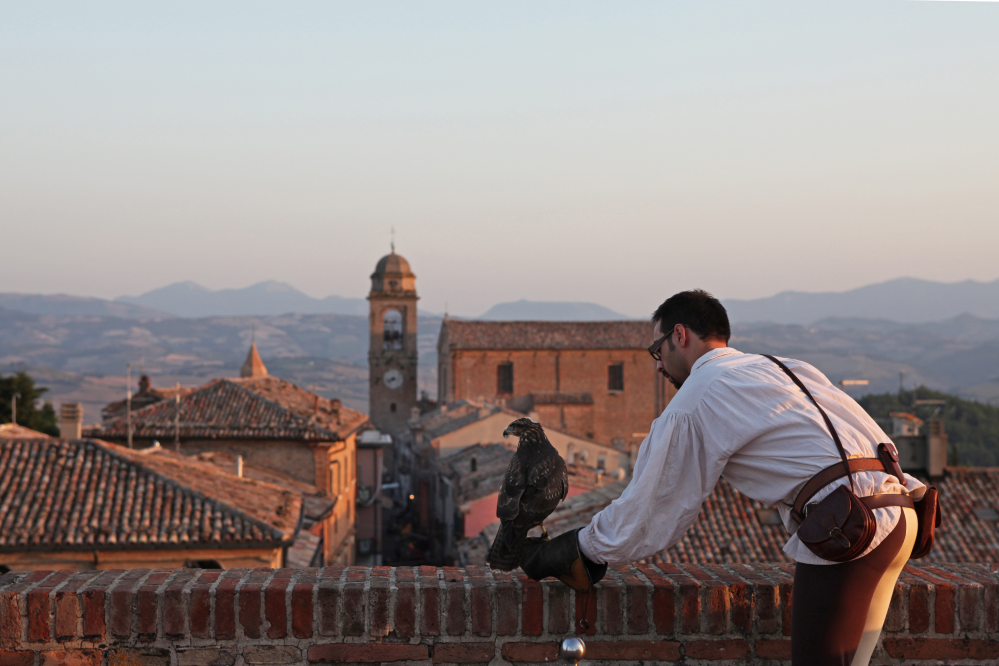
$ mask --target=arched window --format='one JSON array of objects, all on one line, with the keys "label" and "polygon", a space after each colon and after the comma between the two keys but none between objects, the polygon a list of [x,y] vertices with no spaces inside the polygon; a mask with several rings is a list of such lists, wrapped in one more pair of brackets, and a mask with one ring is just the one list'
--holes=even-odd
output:
[{"label": "arched window", "polygon": [[389,310],[384,313],[383,320],[383,349],[388,350],[403,350],[403,321],[402,314],[397,310]]}]

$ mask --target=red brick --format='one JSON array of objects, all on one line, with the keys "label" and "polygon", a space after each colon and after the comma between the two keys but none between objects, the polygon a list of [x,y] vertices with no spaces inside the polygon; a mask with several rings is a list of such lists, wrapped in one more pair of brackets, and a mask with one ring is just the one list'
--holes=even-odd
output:
[{"label": "red brick", "polygon": [[28,626],[27,627],[28,642],[48,642],[50,635],[49,623],[50,621],[49,594],[53,589],[49,587],[39,587],[28,591],[26,598]]},{"label": "red brick", "polygon": [[58,650],[44,651],[40,652],[40,666],[100,666],[102,659],[102,654],[101,650],[93,649],[71,649],[67,650]]},{"label": "red brick", "polygon": [[[319,634],[325,636],[332,636],[337,634],[338,614],[338,607],[341,590],[338,582],[323,580],[318,583],[316,590],[316,596],[319,613]],[[303,599],[306,592],[302,591]]]},{"label": "red brick", "polygon": [[896,582],[893,591],[892,597],[883,627],[884,631],[896,633],[905,630],[905,620],[906,614],[904,600],[904,587],[900,582]]},{"label": "red brick", "polygon": [[680,631],[687,634],[700,633],[701,629],[700,586],[696,580],[686,575],[675,566],[664,563],[656,563],[679,588],[678,592],[680,607]]},{"label": "red brick", "polygon": [[[589,605],[585,600],[587,595],[583,593],[576,593],[576,626],[579,627],[584,605],[597,606],[601,620],[602,634],[611,635],[619,635],[623,633],[623,608],[622,599],[623,587],[620,582],[607,576],[590,594]],[[591,630],[586,633],[590,633],[596,630],[596,623],[587,618]]]},{"label": "red brick", "polygon": [[427,645],[394,644],[350,644],[337,643],[315,645],[311,646],[308,651],[309,662],[353,663],[357,662],[361,663],[426,660],[430,658]]},{"label": "red brick", "polygon": [[91,580],[80,594],[80,600],[82,604],[82,623],[83,637],[98,642],[104,642],[106,628],[105,613],[106,592],[124,572],[120,570],[103,571],[100,576]]},{"label": "red brick", "polygon": [[745,659],[750,655],[749,644],[746,640],[698,640],[685,643],[685,654],[688,659],[723,660]]},{"label": "red brick", "polygon": [[780,659],[787,660],[791,659],[791,641],[787,640],[775,640],[759,639],[755,641],[755,648],[756,656],[765,659]]},{"label": "red brick", "polygon": [[221,571],[201,571],[197,579],[190,589],[189,602],[189,625],[192,636],[199,638],[211,638],[211,587],[221,576]]},{"label": "red brick", "polygon": [[672,641],[635,641],[624,640],[620,641],[587,641],[585,655],[586,660],[611,660],[648,661],[652,660],[661,661],[676,661],[681,658],[680,649],[680,643]]},{"label": "red brick", "polygon": [[[451,636],[464,635],[466,626],[465,617],[464,596],[465,590],[463,581],[460,577],[456,580],[446,578],[446,590],[447,598],[445,631]],[[445,567],[445,575],[447,578],[449,567]]]},{"label": "red brick", "polygon": [[929,593],[929,586],[924,583],[910,585],[909,592],[909,633],[914,634],[920,634],[928,631],[930,620]]},{"label": "red brick", "polygon": [[366,602],[363,582],[348,582],[343,587],[342,593],[344,598],[343,607],[344,611],[343,624],[343,635],[348,636],[360,636],[364,634],[365,628]]},{"label": "red brick", "polygon": [[999,658],[999,641],[992,640],[960,639],[904,638],[885,638],[882,645],[891,657],[903,659],[971,659],[982,660]]},{"label": "red brick", "polygon": [[943,564],[939,566],[956,569],[959,575],[977,582],[983,587],[982,604],[984,631],[991,633],[999,632],[999,580],[985,571],[983,567],[977,567],[966,565]]},{"label": "red brick", "polygon": [[516,634],[518,622],[518,609],[517,590],[511,575],[497,572],[495,576],[497,581],[495,587],[496,611],[496,633],[500,636],[510,636]]},{"label": "red brick", "polygon": [[0,650],[0,666],[34,666],[35,653],[31,651],[14,651]]},{"label": "red brick", "polygon": [[541,584],[524,576],[519,576],[522,592],[522,605],[521,609],[522,619],[521,634],[531,636],[537,636],[543,634],[543,616],[544,612],[543,593]]},{"label": "red brick", "polygon": [[170,580],[163,593],[163,628],[165,636],[174,637],[181,637],[185,635],[185,628],[188,612],[184,604],[184,589],[191,580],[198,575],[198,570],[182,570]]},{"label": "red brick", "polygon": [[635,566],[643,572],[653,585],[652,599],[653,615],[653,621],[657,633],[661,635],[673,636],[675,630],[676,608],[672,581],[662,575],[661,570],[648,564],[640,564]]},{"label": "red brick", "polygon": [[471,607],[472,633],[477,636],[487,637],[492,635],[493,624],[492,603],[488,579],[480,578],[472,578],[471,599],[470,598]]},{"label": "red brick", "polygon": [[157,633],[157,616],[159,605],[157,597],[159,588],[172,574],[174,570],[165,570],[157,569],[152,572],[139,587],[136,593],[137,637],[141,640],[155,640]]},{"label": "red brick", "polygon": [[108,614],[110,630],[113,635],[120,637],[127,637],[131,635],[133,618],[132,603],[134,589],[141,579],[147,574],[149,570],[140,569],[127,571],[110,590],[110,609]]},{"label": "red brick", "polygon": [[715,634],[727,633],[728,604],[728,585],[714,578],[709,572],[694,564],[685,564],[681,568],[700,583],[701,603],[701,629],[704,633]]},{"label": "red brick", "polygon": [[700,564],[701,569],[708,571],[727,585],[728,593],[729,615],[732,625],[747,633],[752,630],[752,617],[753,595],[751,586],[744,580],[728,571],[720,565]]},{"label": "red brick", "polygon": [[230,640],[235,638],[236,630],[235,592],[243,577],[247,573],[247,569],[230,569],[225,572],[215,588],[215,626],[214,637],[219,640]]},{"label": "red brick", "polygon": [[780,625],[778,610],[780,605],[779,596],[779,587],[764,577],[750,565],[741,564],[729,565],[735,573],[742,578],[752,582],[753,586],[751,594],[755,617],[756,631],[762,634],[770,634],[780,632]]},{"label": "red brick", "polygon": [[283,573],[294,573],[290,570],[279,570],[267,585],[264,594],[264,603],[265,617],[268,623],[267,636],[273,639],[284,638],[287,634],[287,612],[286,591],[291,581],[289,577]]},{"label": "red brick", "polygon": [[792,632],[792,583],[781,583],[779,586],[779,595],[781,610],[781,627],[783,635],[787,636],[791,636]]},{"label": "red brick", "polygon": [[635,575],[629,566],[622,574],[622,581],[625,585],[626,599],[626,612],[627,630],[629,634],[645,634],[649,632],[648,611],[648,591],[645,583]]},{"label": "red brick", "polygon": [[397,583],[396,601],[394,621],[394,627],[395,635],[404,638],[409,638],[415,635],[416,631],[415,621],[416,617],[416,590],[414,584],[409,582]]},{"label": "red brick", "polygon": [[17,647],[21,642],[21,633],[20,610],[18,599],[19,595],[39,581],[43,580],[52,572],[44,571],[34,571],[24,576],[15,582],[8,585],[0,594],[0,648],[10,648]]},{"label": "red brick", "polygon": [[516,643],[510,642],[503,645],[501,650],[501,654],[504,659],[511,662],[549,663],[558,661],[558,645],[554,643]]},{"label": "red brick", "polygon": [[239,598],[239,608],[238,619],[244,635],[249,638],[261,638],[261,614],[263,585],[259,583],[250,583],[244,582],[240,587],[238,592]]},{"label": "red brick", "polygon": [[439,643],[433,647],[433,663],[488,663],[495,657],[495,643],[487,643]]},{"label": "red brick", "polygon": [[422,609],[422,622],[420,631],[423,636],[436,636],[440,634],[440,597],[439,582],[435,567],[420,566],[420,602]]},{"label": "red brick", "polygon": [[[548,629],[550,633],[562,635],[570,632],[569,605],[570,588],[559,582],[548,586],[549,610],[549,624]],[[591,606],[596,606],[594,605],[591,600]],[[592,630],[594,623],[591,623]]]},{"label": "red brick", "polygon": [[297,638],[311,638],[313,634],[313,610],[314,606],[313,597],[313,590],[316,578],[315,573],[304,573],[292,589],[291,601],[292,621],[292,633]]},{"label": "red brick", "polygon": [[368,594],[370,611],[370,635],[376,637],[387,636],[390,630],[389,605],[390,599],[389,580],[387,576],[379,575],[375,567],[372,573]]},{"label": "red brick", "polygon": [[906,565],[905,571],[928,581],[934,585],[935,589],[934,611],[935,619],[935,633],[950,634],[955,632],[956,615],[955,592],[953,584],[923,569]]}]

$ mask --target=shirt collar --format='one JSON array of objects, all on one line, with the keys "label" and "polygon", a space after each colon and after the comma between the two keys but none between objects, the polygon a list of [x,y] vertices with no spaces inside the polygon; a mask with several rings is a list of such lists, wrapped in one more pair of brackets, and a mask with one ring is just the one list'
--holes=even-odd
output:
[{"label": "shirt collar", "polygon": [[699,358],[693,365],[691,369],[691,375],[704,365],[718,358],[725,356],[743,353],[731,347],[724,347],[711,350]]}]

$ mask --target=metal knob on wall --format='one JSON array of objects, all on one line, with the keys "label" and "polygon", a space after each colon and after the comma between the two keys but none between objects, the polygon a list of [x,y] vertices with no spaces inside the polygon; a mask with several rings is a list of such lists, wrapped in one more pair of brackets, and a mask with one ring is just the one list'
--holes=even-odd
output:
[{"label": "metal knob on wall", "polygon": [[563,640],[559,648],[558,655],[560,659],[575,665],[585,656],[585,643],[581,638],[575,637],[570,637]]}]

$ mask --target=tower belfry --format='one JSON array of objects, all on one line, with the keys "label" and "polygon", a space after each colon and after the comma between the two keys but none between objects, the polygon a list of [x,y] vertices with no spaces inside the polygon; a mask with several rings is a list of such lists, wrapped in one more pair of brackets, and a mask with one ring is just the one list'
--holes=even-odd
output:
[{"label": "tower belfry", "polygon": [[391,253],[380,259],[371,277],[372,285],[368,298],[370,305],[369,387],[369,415],[375,427],[384,432],[395,433],[404,431],[417,397],[417,296],[415,288],[415,278],[406,259],[395,253],[393,238]]}]

